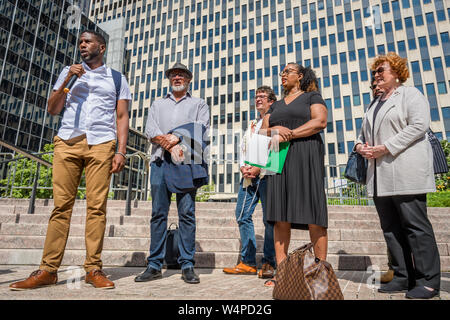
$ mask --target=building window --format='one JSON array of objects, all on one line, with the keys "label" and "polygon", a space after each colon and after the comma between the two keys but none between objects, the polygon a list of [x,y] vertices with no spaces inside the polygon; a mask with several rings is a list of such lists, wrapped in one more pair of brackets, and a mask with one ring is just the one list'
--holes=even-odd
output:
[{"label": "building window", "polygon": [[333,122],[327,122],[327,133],[332,133],[333,131]]},{"label": "building window", "polygon": [[369,93],[363,93],[363,102],[365,106],[368,106],[370,103],[371,102],[370,95]]},{"label": "building window", "polygon": [[354,141],[348,141],[347,144],[347,149],[349,154],[351,151],[353,151],[354,145],[355,144]]},{"label": "building window", "polygon": [[345,121],[346,131],[350,131],[353,130],[353,123],[352,119],[346,119]]},{"label": "building window", "polygon": [[361,118],[355,118],[355,125],[357,133],[358,135],[359,133],[360,129],[361,131],[362,123],[363,119]]},{"label": "building window", "polygon": [[438,82],[437,85],[438,89],[438,93],[441,94],[447,94],[447,90],[446,83],[444,82]]},{"label": "building window", "polygon": [[338,147],[338,153],[340,154],[344,154],[345,152],[345,142],[339,142],[337,143]]}]

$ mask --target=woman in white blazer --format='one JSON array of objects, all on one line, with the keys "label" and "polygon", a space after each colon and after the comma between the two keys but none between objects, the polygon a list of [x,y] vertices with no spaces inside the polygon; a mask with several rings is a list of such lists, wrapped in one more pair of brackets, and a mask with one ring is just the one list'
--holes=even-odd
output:
[{"label": "woman in white blazer", "polygon": [[394,271],[394,277],[392,281],[380,287],[379,291],[388,293],[407,292],[406,298],[432,298],[440,292],[440,259],[432,226],[427,216],[426,193],[435,191],[432,148],[426,137],[426,132],[430,124],[430,108],[427,100],[417,88],[402,85],[409,76],[406,59],[400,57],[395,53],[391,52],[386,55],[378,56],[370,67],[378,85],[384,92],[371,106],[366,112],[360,135],[354,149],[368,160],[367,187],[369,195],[373,197],[388,248],[392,255],[392,264]]}]

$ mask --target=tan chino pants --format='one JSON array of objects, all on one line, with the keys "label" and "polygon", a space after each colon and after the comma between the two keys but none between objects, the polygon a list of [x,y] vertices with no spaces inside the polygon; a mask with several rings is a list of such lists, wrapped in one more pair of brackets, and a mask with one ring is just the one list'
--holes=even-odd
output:
[{"label": "tan chino pants", "polygon": [[87,136],[83,135],[69,140],[63,140],[56,136],[54,137],[53,186],[54,207],[49,222],[40,269],[55,273],[61,265],[69,233],[72,211],[83,170],[85,168],[86,186],[86,204],[87,208],[85,232],[86,258],[83,268],[88,272],[96,268],[102,269],[101,255],[106,224],[106,208],[111,176],[110,172],[115,150],[116,141],[114,140],[96,145],[87,145]]}]

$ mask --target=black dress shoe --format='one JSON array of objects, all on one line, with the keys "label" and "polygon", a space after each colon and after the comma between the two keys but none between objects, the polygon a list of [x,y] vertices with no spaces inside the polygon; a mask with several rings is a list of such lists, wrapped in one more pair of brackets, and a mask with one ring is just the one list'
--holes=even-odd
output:
[{"label": "black dress shoe", "polygon": [[381,284],[380,289],[379,287],[378,292],[383,293],[404,293],[408,291],[408,287],[407,285],[403,285],[397,282],[393,281],[390,282],[386,284]]},{"label": "black dress shoe", "polygon": [[145,282],[163,278],[162,277],[162,275],[161,270],[157,270],[153,268],[149,267],[147,267],[147,269],[141,274],[136,277],[135,277],[134,281],[137,282]]},{"label": "black dress shoe", "polygon": [[199,275],[195,274],[193,266],[182,270],[182,274],[181,278],[187,283],[194,284],[200,283]]},{"label": "black dress shoe", "polygon": [[434,289],[431,291],[427,289],[423,286],[419,286],[414,288],[406,293],[405,297],[411,299],[430,299],[439,294],[439,290]]}]

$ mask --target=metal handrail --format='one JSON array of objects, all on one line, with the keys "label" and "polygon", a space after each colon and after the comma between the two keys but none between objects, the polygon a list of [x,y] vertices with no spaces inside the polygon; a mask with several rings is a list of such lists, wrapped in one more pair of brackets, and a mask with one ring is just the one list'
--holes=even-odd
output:
[{"label": "metal handrail", "polygon": [[[34,207],[37,190],[48,190],[52,189],[51,184],[45,183],[48,186],[39,186],[38,181],[41,174],[40,169],[42,163],[35,158],[42,159],[42,155],[52,155],[52,152],[45,152],[32,154],[32,158],[27,156],[14,158],[14,153],[0,153],[0,157],[9,158],[0,162],[0,173],[5,179],[7,176],[6,196],[12,197],[14,189],[32,189],[28,213],[34,213]],[[128,183],[123,183],[120,177],[126,181],[126,175],[115,175],[111,180],[110,191],[115,199],[125,198],[126,202],[125,215],[131,215],[132,202],[134,199],[134,207],[138,207],[138,200],[142,200],[146,201],[149,195],[149,184],[150,166],[149,166],[151,155],[141,151],[137,151],[126,155],[126,161],[128,161]],[[349,205],[369,205],[374,202],[367,195],[366,187],[347,180],[343,176],[343,170],[346,165],[326,165],[325,188],[328,204]],[[230,197],[215,197],[215,195],[225,195],[225,193],[217,191],[217,186],[211,191],[212,185],[198,190],[197,195],[200,199],[212,201],[235,201],[237,195],[237,191],[226,194]],[[17,186],[16,179],[17,181],[16,172],[19,162],[29,158],[32,162],[33,169],[28,172],[31,176],[26,176],[25,179],[34,180],[32,184]],[[239,162],[235,160],[216,159],[210,159],[212,162],[233,163]],[[80,190],[85,190],[83,183],[77,189]],[[19,184],[23,184],[23,173],[20,179]],[[17,163],[14,167],[10,164],[13,162]],[[37,170],[34,172],[34,165]],[[139,161],[136,166],[136,161]]]},{"label": "metal handrail", "polygon": [[326,174],[325,181],[325,190],[327,198],[327,203],[330,205],[372,205],[373,201],[372,198],[368,196],[366,186],[361,184],[356,183],[345,178],[343,173],[346,166],[346,164],[342,164],[340,165],[325,165]]},{"label": "metal handrail", "polygon": [[[53,168],[53,164],[41,158],[44,155],[53,155],[53,152],[34,153],[22,152],[16,152],[22,154],[25,156],[14,158],[15,154],[13,153],[0,153],[0,157],[9,158],[0,162],[0,172],[7,180],[4,193],[7,197],[12,197],[14,190],[21,189],[32,189],[29,202],[28,213],[30,214],[34,213],[36,196],[38,189],[51,190],[52,186],[38,186],[39,178],[41,173],[40,168],[41,164],[43,164],[49,168]],[[144,199],[147,200],[148,178],[148,167],[150,156],[143,152],[138,151],[131,154],[126,154],[126,159],[129,160],[129,182],[126,188],[110,188],[116,191],[127,190],[127,215],[131,214],[131,204],[133,185],[131,177],[132,173],[136,172],[138,176],[142,174],[143,182],[145,181],[145,188]],[[30,160],[32,161],[31,166],[32,170],[23,170],[18,183],[16,181],[16,175],[18,166],[20,161]],[[27,171],[31,175],[25,179],[33,180],[33,184],[23,185],[23,171]],[[137,159],[141,159],[145,162],[142,169],[140,162],[137,172],[133,166],[133,162]],[[19,148],[14,148],[5,142],[1,144],[12,150],[19,150]],[[139,186],[137,186],[134,199],[137,201],[138,190]],[[85,190],[85,187],[79,185],[78,190]],[[111,179],[111,187],[112,187],[113,179]]]},{"label": "metal handrail", "polygon": [[[131,154],[126,154],[126,159],[130,159],[129,170],[128,184],[127,188],[126,201],[125,215],[130,217],[131,213],[131,201],[132,185],[131,178],[133,167],[133,161],[135,157],[140,158],[144,161],[144,172],[147,171],[147,179],[145,179],[146,183],[145,192],[145,199],[147,195],[148,180],[148,176],[149,166],[151,156],[141,151],[138,151]],[[135,194],[135,207],[137,207],[137,191]],[[144,176],[145,178],[145,174],[143,174]],[[139,168],[138,171],[139,173]]]},{"label": "metal handrail", "polygon": [[49,162],[37,156],[39,154],[36,154],[30,153],[17,146],[7,143],[6,141],[0,140],[0,145],[1,145],[7,148],[23,155],[27,158],[31,160],[37,161],[37,162],[46,166],[52,168],[52,163]]},{"label": "metal handrail", "polygon": [[[14,158],[14,154],[12,153],[0,153],[0,156],[4,154],[12,155],[13,158],[8,160],[0,161],[0,165],[8,163],[12,161],[16,161],[26,159],[31,159],[25,156],[21,157],[18,157]],[[39,155],[54,154],[52,153],[54,152],[46,152],[42,153],[32,153],[30,154],[36,156]]]}]

